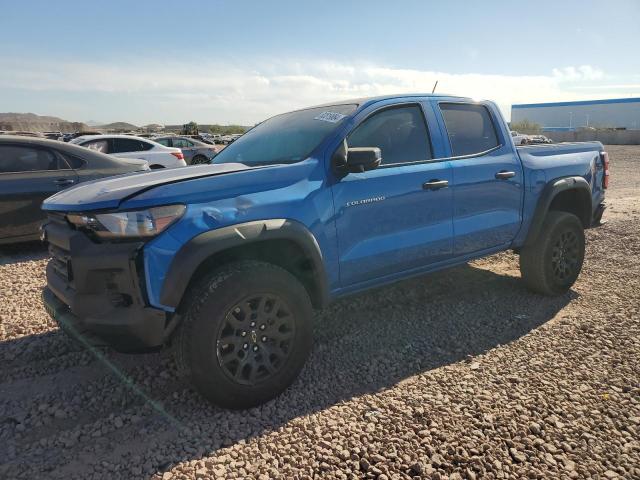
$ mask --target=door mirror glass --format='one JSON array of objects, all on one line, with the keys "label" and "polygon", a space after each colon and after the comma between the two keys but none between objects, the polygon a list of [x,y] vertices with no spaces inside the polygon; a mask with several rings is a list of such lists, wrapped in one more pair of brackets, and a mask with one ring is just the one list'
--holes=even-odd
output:
[{"label": "door mirror glass", "polygon": [[353,147],[347,149],[346,167],[347,171],[357,173],[375,169],[381,164],[382,158],[381,149],[377,147]]}]

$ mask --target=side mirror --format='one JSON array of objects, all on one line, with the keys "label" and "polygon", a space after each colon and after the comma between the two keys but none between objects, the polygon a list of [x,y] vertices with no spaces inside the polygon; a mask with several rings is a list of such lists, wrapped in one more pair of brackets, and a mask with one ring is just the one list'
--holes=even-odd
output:
[{"label": "side mirror", "polygon": [[372,170],[380,166],[382,159],[381,150],[377,147],[356,147],[348,148],[345,141],[336,151],[333,156],[333,162],[334,168],[338,171],[346,173],[360,173],[365,171]]}]

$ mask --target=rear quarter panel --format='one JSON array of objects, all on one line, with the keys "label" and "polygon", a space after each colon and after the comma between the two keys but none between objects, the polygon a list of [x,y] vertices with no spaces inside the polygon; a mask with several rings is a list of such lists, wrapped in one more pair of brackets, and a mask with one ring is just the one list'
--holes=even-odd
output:
[{"label": "rear quarter panel", "polygon": [[604,199],[604,190],[602,186],[603,172],[600,161],[600,152],[605,150],[600,142],[582,142],[578,143],[567,143],[516,147],[522,163],[524,172],[525,189],[523,213],[523,225],[514,242],[514,246],[521,246],[525,239],[539,199],[544,188],[548,183],[560,178],[572,176],[581,176],[590,184],[592,196],[592,212]]}]

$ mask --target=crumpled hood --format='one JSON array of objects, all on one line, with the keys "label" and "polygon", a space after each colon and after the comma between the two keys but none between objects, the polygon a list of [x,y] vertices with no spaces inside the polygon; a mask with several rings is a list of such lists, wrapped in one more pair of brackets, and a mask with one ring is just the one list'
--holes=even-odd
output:
[{"label": "crumpled hood", "polygon": [[246,165],[234,163],[226,164],[190,166],[170,169],[155,170],[147,172],[121,175],[93,181],[81,183],[76,186],[62,191],[48,198],[43,202],[42,209],[48,211],[85,211],[117,208],[121,202],[137,194],[158,186],[192,179],[229,173],[250,169]]}]

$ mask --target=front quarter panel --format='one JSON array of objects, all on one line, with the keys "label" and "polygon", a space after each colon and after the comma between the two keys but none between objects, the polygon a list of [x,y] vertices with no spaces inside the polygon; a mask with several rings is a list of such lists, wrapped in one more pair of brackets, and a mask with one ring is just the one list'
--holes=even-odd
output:
[{"label": "front quarter panel", "polygon": [[278,218],[294,220],[305,226],[315,238],[323,255],[329,286],[335,285],[338,280],[337,268],[332,260],[336,257],[335,229],[329,228],[333,218],[333,206],[329,188],[322,188],[325,177],[317,159],[311,159],[297,164],[278,166],[253,170],[165,185],[139,195],[122,205],[121,209],[134,209],[157,205],[160,197],[163,204],[182,203],[188,205],[185,215],[165,232],[145,245],[144,258],[148,298],[151,305],[172,312],[173,307],[161,304],[160,299],[163,285],[172,261],[182,246],[199,234],[224,227],[252,221]]}]

